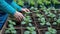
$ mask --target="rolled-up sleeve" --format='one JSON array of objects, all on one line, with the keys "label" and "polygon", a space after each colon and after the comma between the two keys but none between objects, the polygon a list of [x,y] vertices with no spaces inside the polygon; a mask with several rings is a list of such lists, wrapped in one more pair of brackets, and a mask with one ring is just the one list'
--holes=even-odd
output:
[{"label": "rolled-up sleeve", "polygon": [[15,8],[17,11],[21,11],[22,7],[18,5],[13,1],[11,4],[11,6]]},{"label": "rolled-up sleeve", "polygon": [[0,8],[3,7],[2,11],[3,10],[5,10],[5,12],[10,14],[13,15],[15,15],[13,14],[17,11],[12,7],[8,4],[8,3],[4,1],[0,1]]}]

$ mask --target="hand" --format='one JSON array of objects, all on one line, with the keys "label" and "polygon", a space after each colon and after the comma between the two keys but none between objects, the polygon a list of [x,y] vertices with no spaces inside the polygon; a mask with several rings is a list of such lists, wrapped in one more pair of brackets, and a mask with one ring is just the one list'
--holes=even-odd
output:
[{"label": "hand", "polygon": [[14,17],[15,17],[17,21],[21,21],[24,17],[22,14],[22,13],[16,11],[15,15],[14,13]]},{"label": "hand", "polygon": [[30,10],[26,8],[22,8],[22,11],[25,12],[30,12]]}]

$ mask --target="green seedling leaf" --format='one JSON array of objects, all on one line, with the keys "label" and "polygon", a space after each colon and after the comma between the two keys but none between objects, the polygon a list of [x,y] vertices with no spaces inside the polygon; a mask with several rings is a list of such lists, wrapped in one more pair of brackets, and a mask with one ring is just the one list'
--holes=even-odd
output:
[{"label": "green seedling leaf", "polygon": [[33,8],[36,10],[37,10],[37,8]]},{"label": "green seedling leaf", "polygon": [[51,33],[47,31],[47,32],[44,33],[46,34],[51,34]]},{"label": "green seedling leaf", "polygon": [[16,34],[16,31],[12,31],[10,32]]},{"label": "green seedling leaf", "polygon": [[45,18],[41,18],[41,22],[44,23],[45,23]]},{"label": "green seedling leaf", "polygon": [[32,31],[32,34],[36,34],[36,31]]},{"label": "green seedling leaf", "polygon": [[32,32],[33,31],[35,30],[35,27],[27,27],[28,30]]},{"label": "green seedling leaf", "polygon": [[35,30],[35,27],[31,27],[32,30]]},{"label": "green seedling leaf", "polygon": [[7,25],[10,27],[13,27],[13,25],[11,24]]},{"label": "green seedling leaf", "polygon": [[48,31],[53,34],[56,34],[57,31],[55,31],[57,30],[50,27],[48,27]]},{"label": "green seedling leaf", "polygon": [[60,19],[59,19],[57,21],[60,25]]},{"label": "green seedling leaf", "polygon": [[32,20],[29,20],[29,22],[32,22]]},{"label": "green seedling leaf", "polygon": [[54,18],[54,21],[57,21],[57,18]]},{"label": "green seedling leaf", "polygon": [[42,26],[46,24],[44,23],[40,23],[41,26],[42,24]]},{"label": "green seedling leaf", "polygon": [[20,23],[23,24],[23,25],[27,23],[23,21]]},{"label": "green seedling leaf", "polygon": [[30,31],[25,31],[24,34],[30,34]]},{"label": "green seedling leaf", "polygon": [[11,31],[15,30],[14,27],[10,27],[12,28],[9,28],[9,30],[13,30]]},{"label": "green seedling leaf", "polygon": [[57,22],[53,22],[53,25],[57,25]]},{"label": "green seedling leaf", "polygon": [[34,7],[31,7],[30,10],[34,10]]},{"label": "green seedling leaf", "polygon": [[10,33],[10,31],[8,30],[6,30],[5,33]]},{"label": "green seedling leaf", "polygon": [[49,16],[52,17],[52,18],[56,16],[55,14],[49,13],[48,17]]},{"label": "green seedling leaf", "polygon": [[30,22],[29,25],[29,26],[33,26]]},{"label": "green seedling leaf", "polygon": [[14,22],[11,23],[14,25],[16,25],[16,23]]},{"label": "green seedling leaf", "polygon": [[57,33],[56,29],[52,29],[52,34],[56,34]]},{"label": "green seedling leaf", "polygon": [[51,24],[48,22],[45,24],[50,26]]}]

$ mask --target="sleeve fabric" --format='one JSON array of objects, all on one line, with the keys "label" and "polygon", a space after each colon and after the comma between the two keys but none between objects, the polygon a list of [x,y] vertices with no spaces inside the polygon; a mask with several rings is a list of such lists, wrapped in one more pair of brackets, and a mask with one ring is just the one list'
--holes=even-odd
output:
[{"label": "sleeve fabric", "polygon": [[5,10],[5,12],[10,14],[13,15],[15,15],[13,14],[17,11],[6,2],[1,0],[0,3],[0,7],[1,5],[0,9],[2,7],[4,8],[1,10]]},{"label": "sleeve fabric", "polygon": [[11,6],[15,8],[16,9],[18,10],[16,11],[21,11],[22,7],[21,7],[18,5],[13,1],[11,4]]}]

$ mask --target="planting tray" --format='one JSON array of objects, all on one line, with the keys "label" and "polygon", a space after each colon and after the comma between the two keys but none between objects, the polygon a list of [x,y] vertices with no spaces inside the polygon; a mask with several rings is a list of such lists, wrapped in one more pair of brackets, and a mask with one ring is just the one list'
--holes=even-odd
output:
[{"label": "planting tray", "polygon": [[[50,26],[46,25],[42,26],[38,23],[40,22],[37,20],[38,18],[34,12],[32,12],[31,16],[32,20],[31,24],[32,24],[34,28],[35,26],[36,31],[35,29],[36,33],[37,34],[46,34],[44,33],[49,30],[46,28]],[[24,34],[24,31],[28,31],[26,27],[30,26],[25,24],[26,25],[23,25],[19,22],[14,26],[17,32],[17,34]],[[56,25],[54,25],[52,24],[53,20],[52,18],[51,21],[51,27],[57,30],[57,33],[55,34],[60,34],[60,33],[59,30],[60,32],[60,27]],[[45,15],[47,21],[49,20],[47,19],[51,17],[46,17],[47,16],[43,13],[45,12],[41,12],[43,10],[40,10],[40,15],[41,14]],[[58,14],[60,13],[60,10],[56,10],[58,11],[57,15]],[[51,10],[52,13],[54,13],[54,10]],[[55,16],[58,17],[58,16],[59,15]],[[21,24],[18,24],[19,23]],[[8,27],[7,26],[7,28],[8,28]]]}]

